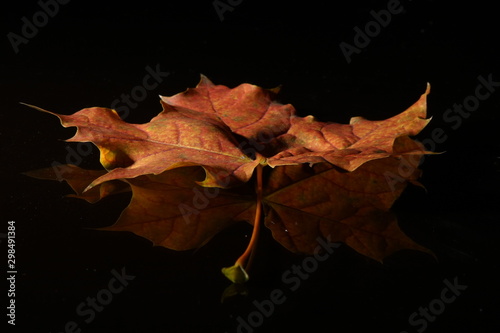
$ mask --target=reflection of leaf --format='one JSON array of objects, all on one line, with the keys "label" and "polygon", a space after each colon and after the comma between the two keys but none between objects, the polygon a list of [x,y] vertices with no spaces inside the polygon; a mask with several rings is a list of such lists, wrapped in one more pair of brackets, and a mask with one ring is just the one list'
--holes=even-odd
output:
[{"label": "reflection of leaf", "polygon": [[395,217],[389,210],[409,182],[417,185],[420,174],[418,165],[424,152],[423,146],[409,137],[419,133],[426,124],[426,98],[429,88],[416,103],[404,112],[386,120],[371,121],[358,117],[352,118],[349,125],[318,122],[310,116],[302,118],[295,116],[293,106],[279,104],[273,100],[276,90],[267,90],[245,83],[233,89],[215,85],[203,76],[197,87],[170,97],[162,97],[163,111],[148,123],[137,125],[123,122],[113,110],[98,108],[85,109],[70,116],[58,115],[63,125],[79,127],[76,135],[68,141],[92,141],[101,150],[101,162],[106,170],[90,171],[71,166],[59,166],[57,171],[46,169],[27,173],[38,178],[56,179],[62,174],[81,198],[94,202],[109,194],[132,190],[132,200],[115,224],[103,229],[118,231],[129,231],[151,240],[154,244],[177,250],[195,249],[203,245],[224,228],[237,221],[247,221],[255,227],[248,248],[232,267],[225,268],[223,272],[235,283],[244,282],[248,277],[245,267],[256,241],[262,214],[265,224],[278,242],[291,251],[301,253],[313,253],[321,237],[337,242],[343,242],[361,254],[379,261],[402,248],[430,252],[407,237],[399,228]]},{"label": "reflection of leaf", "polygon": [[[317,246],[317,239],[321,236],[325,237],[330,236],[331,242],[344,242],[356,251],[379,261],[398,250],[405,249],[425,250],[413,242],[399,230],[395,218],[388,210],[394,201],[404,189],[406,181],[397,183],[396,190],[392,190],[384,175],[386,171],[396,172],[400,164],[397,158],[388,158],[368,162],[352,172],[345,172],[324,162],[310,167],[304,165],[276,168],[265,191],[264,205],[268,207],[265,222],[267,227],[272,230],[274,238],[291,251],[297,252],[312,253]],[[419,173],[416,169],[407,180],[414,180]]]},{"label": "reflection of leaf", "polygon": [[203,177],[203,170],[196,167],[186,167],[168,171],[158,175],[148,175],[128,180],[134,193],[131,202],[121,215],[116,224],[105,229],[109,230],[130,231],[151,240],[154,244],[177,250],[186,250],[200,247],[217,233],[238,219],[238,215],[247,210],[253,203],[249,199],[228,190],[198,186],[194,181]]},{"label": "reflection of leaf", "polygon": [[83,199],[91,203],[93,203],[109,195],[130,191],[130,187],[126,182],[119,180],[114,180],[102,183],[98,186],[95,187],[85,192],[86,187],[95,179],[107,173],[105,170],[88,170],[80,168],[74,165],[57,165],[51,168],[47,168],[29,171],[24,173],[29,176],[40,179],[55,180],[65,180],[77,194],[67,195],[69,196]]}]

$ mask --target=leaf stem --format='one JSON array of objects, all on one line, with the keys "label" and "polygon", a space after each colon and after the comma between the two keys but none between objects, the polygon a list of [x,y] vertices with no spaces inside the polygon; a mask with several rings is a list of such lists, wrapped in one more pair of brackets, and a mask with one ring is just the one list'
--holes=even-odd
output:
[{"label": "leaf stem", "polygon": [[252,252],[257,242],[260,227],[260,223],[262,208],[262,172],[263,166],[259,164],[256,169],[257,173],[257,179],[256,190],[257,198],[255,216],[253,226],[253,231],[248,245],[245,251],[237,260],[235,264],[243,267],[248,258]]},{"label": "leaf stem", "polygon": [[[256,182],[256,192],[257,198],[254,222],[252,235],[248,245],[244,253],[238,258],[233,266],[222,268],[222,273],[230,280],[234,283],[239,284],[246,282],[249,278],[246,271],[249,267],[253,258],[255,245],[256,246],[259,233],[262,210],[262,173],[263,165],[259,164],[256,169],[257,173],[256,174],[257,179]],[[245,268],[245,263],[247,264]]]}]

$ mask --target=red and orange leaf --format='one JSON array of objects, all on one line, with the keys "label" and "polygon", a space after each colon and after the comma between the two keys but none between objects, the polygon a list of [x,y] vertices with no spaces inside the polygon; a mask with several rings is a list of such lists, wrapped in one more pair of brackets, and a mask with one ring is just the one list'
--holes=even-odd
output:
[{"label": "red and orange leaf", "polygon": [[[401,249],[411,249],[430,252],[408,238],[398,227],[396,217],[388,211],[409,182],[415,182],[421,174],[417,167],[420,161],[421,155],[406,155],[406,153],[424,149],[421,145],[407,138],[397,139],[394,152],[398,156],[375,160],[367,163],[352,172],[346,172],[328,163],[319,163],[311,167],[305,165],[280,167],[269,170],[268,180],[263,189],[263,202],[266,208],[265,224],[272,232],[276,240],[292,252],[311,253],[316,248],[318,237],[328,237],[331,241],[343,242],[357,251],[380,262],[387,256]],[[203,175],[201,169],[192,167],[172,170],[156,176],[144,176],[129,180],[133,193],[132,201],[115,225],[105,229],[110,230],[131,231],[154,242],[154,244],[177,250],[196,248],[202,245],[225,227],[242,220],[253,223],[255,211],[256,195],[250,186],[236,188],[231,190],[205,188],[193,183]]]},{"label": "red and orange leaf", "polygon": [[[347,172],[327,163],[319,163],[311,167],[306,165],[278,167],[270,170],[269,180],[264,187],[265,224],[272,232],[275,239],[290,251],[301,253],[312,253],[317,246],[317,237],[325,237],[334,242],[343,242],[360,253],[378,261],[399,250],[406,249],[429,251],[411,240],[398,227],[396,217],[388,211],[410,180],[415,182],[421,172],[415,167],[409,174],[391,178],[390,174],[398,174],[402,160],[392,157],[369,162],[352,172]],[[118,231],[129,231],[151,240],[154,244],[177,250],[186,250],[200,247],[223,229],[236,222],[244,220],[252,224],[254,219],[256,196],[251,187],[242,187],[229,190],[202,187],[193,182],[204,174],[202,170],[193,166],[167,171],[159,175],[143,176],[129,180],[133,193],[132,200],[115,225],[104,229]]]},{"label": "red and orange leaf", "polygon": [[78,127],[77,133],[67,142],[93,142],[101,151],[101,163],[109,172],[90,183],[90,188],[109,180],[131,178],[146,174],[159,174],[167,170],[183,166],[198,165],[203,166],[207,172],[207,176],[204,182],[204,186],[221,186],[228,183],[224,178],[230,176],[242,182],[248,181],[254,169],[262,160],[262,156],[252,159],[243,153],[233,135],[224,128],[205,116],[170,112],[162,112],[146,124],[129,124],[122,120],[114,110],[95,107],[81,110],[72,115],[62,115],[43,110],[58,117],[64,127]]},{"label": "red and orange leaf", "polygon": [[[312,253],[317,246],[318,237],[327,237],[333,242],[343,242],[358,252],[381,262],[386,256],[403,249],[411,249],[430,252],[406,236],[399,228],[395,217],[389,210],[395,200],[402,192],[408,181],[415,181],[421,172],[415,168],[405,175],[399,175],[398,171],[402,162],[398,158],[390,157],[368,162],[351,172],[347,172],[327,163],[319,163],[309,167],[305,165],[285,166],[274,169],[266,188],[264,203],[267,207],[265,223],[272,232],[275,239],[285,247],[293,252]],[[398,174],[397,178],[389,176]]]},{"label": "red and orange leaf", "polygon": [[286,132],[290,126],[290,117],[295,114],[295,108],[289,104],[283,105],[273,100],[279,89],[265,89],[249,84],[242,84],[235,88],[231,89],[223,85],[215,85],[205,76],[201,75],[201,79],[196,88],[190,88],[183,92],[170,97],[162,96],[161,99],[165,109],[172,111],[193,110],[209,116],[224,124],[234,133],[256,142],[265,142]]},{"label": "red and orange leaf", "polygon": [[268,164],[272,166],[310,163],[329,162],[348,171],[352,171],[368,161],[392,156],[394,141],[399,137],[416,135],[427,125],[430,119],[426,119],[426,97],[430,91],[429,84],[426,91],[416,103],[400,114],[386,120],[378,121],[370,121],[360,117],[351,118],[350,125],[345,125],[330,123],[318,122],[311,116],[303,118],[292,118],[289,131],[277,139],[274,145],[281,147],[281,151],[274,156],[268,159]]},{"label": "red and orange leaf", "polygon": [[[321,123],[312,117],[296,117],[294,107],[275,102],[276,90],[268,90],[249,84],[243,84],[233,89],[214,84],[203,76],[197,87],[170,97],[161,97],[162,112],[145,124],[125,123],[114,110],[96,107],[84,109],[72,115],[61,115],[42,110],[58,117],[64,127],[78,127],[70,142],[93,142],[100,150],[100,160],[106,171],[87,171],[71,165],[29,172],[30,176],[46,179],[65,179],[74,189],[77,197],[94,202],[109,194],[132,190],[132,200],[115,224],[104,229],[118,231],[128,231],[151,240],[154,244],[177,250],[193,249],[203,245],[224,228],[238,221],[246,221],[254,225],[253,241],[259,229],[260,212],[263,207],[264,221],[278,242],[292,252],[311,253],[316,249],[319,236],[334,242],[343,242],[359,253],[379,261],[399,250],[408,249],[431,252],[414,242],[399,229],[396,218],[389,210],[409,182],[418,185],[419,163],[425,153],[423,146],[410,138],[420,132],[430,120],[426,118],[426,100],[430,86],[416,103],[400,114],[386,120],[370,121],[360,117],[351,118],[350,124]],[[229,270],[238,272],[229,279],[244,281],[248,278],[243,265],[254,242],[250,241],[249,247]],[[251,179],[255,179],[257,186],[253,186]]]}]

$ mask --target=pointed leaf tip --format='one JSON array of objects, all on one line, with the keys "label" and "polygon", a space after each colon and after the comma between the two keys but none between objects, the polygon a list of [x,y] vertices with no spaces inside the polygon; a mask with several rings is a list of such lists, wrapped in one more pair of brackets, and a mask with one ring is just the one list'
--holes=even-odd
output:
[{"label": "pointed leaf tip", "polygon": [[206,76],[202,74],[200,74],[200,80],[197,86],[197,87],[204,86],[212,86],[214,85],[212,81]]},{"label": "pointed leaf tip", "polygon": [[18,102],[21,104],[34,109],[39,111],[51,114],[55,114],[53,112],[46,110],[37,106],[22,102]]}]

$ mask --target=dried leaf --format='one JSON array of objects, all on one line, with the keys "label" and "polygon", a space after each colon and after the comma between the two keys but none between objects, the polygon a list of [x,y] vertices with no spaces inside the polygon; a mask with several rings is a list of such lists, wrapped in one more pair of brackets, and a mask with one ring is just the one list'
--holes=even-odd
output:
[{"label": "dried leaf", "polygon": [[274,169],[265,191],[264,205],[267,206],[265,224],[273,233],[273,237],[290,251],[312,254],[317,246],[318,237],[328,238],[333,242],[343,242],[358,252],[379,261],[400,249],[411,249],[430,252],[411,240],[398,228],[395,216],[389,212],[389,208],[404,189],[408,181],[415,181],[421,172],[416,168],[406,177],[401,176],[395,184],[387,175],[396,174],[402,162],[397,158],[392,157],[368,162],[350,173],[326,163],[320,163],[310,167],[306,165],[285,166]]},{"label": "dried leaf", "polygon": [[[233,89],[214,84],[203,76],[197,87],[170,97],[161,97],[162,112],[146,124],[129,124],[120,119],[115,111],[103,108],[87,108],[68,116],[38,109],[57,116],[65,127],[76,126],[78,130],[70,142],[93,142],[101,151],[100,161],[106,170],[88,171],[72,166],[62,166],[63,178],[69,182],[79,197],[94,202],[109,194],[127,190],[132,190],[132,200],[116,223],[104,230],[129,231],[151,240],[154,244],[177,250],[193,249],[202,246],[221,230],[238,221],[247,221],[255,227],[248,248],[233,266],[223,269],[224,274],[236,284],[248,280],[245,264],[255,244],[262,214],[265,223],[277,241],[292,252],[313,253],[321,236],[333,242],[343,242],[361,254],[379,261],[399,250],[410,249],[433,253],[414,242],[401,231],[390,208],[409,182],[418,185],[419,171],[418,166],[425,151],[423,146],[410,138],[420,132],[430,120],[426,118],[426,98],[430,86],[416,103],[400,114],[386,120],[370,121],[360,117],[351,118],[350,124],[320,123],[311,116],[298,118],[292,105],[282,105],[274,100],[277,89],[268,90],[249,84],[243,84]],[[45,169],[27,173],[38,178],[59,179],[53,170]]]},{"label": "dried leaf", "polygon": [[[273,144],[281,148],[280,152],[268,159],[268,164],[272,166],[306,163],[312,163],[327,162],[340,167],[348,171],[352,171],[368,161],[392,156],[394,142],[398,137],[413,136],[419,133],[428,123],[431,119],[426,119],[426,97],[430,90],[429,84],[426,91],[417,102],[402,113],[386,120],[378,121],[370,121],[360,117],[351,118],[350,125],[345,125],[330,123],[318,122],[311,116],[300,118],[296,117],[291,119],[291,126],[287,133],[277,138]],[[414,153],[421,153],[419,149]]]},{"label": "dried leaf", "polygon": [[114,110],[95,107],[81,110],[72,115],[62,115],[40,109],[58,117],[64,127],[78,127],[77,133],[67,142],[92,142],[100,149],[100,162],[109,172],[94,180],[89,186],[89,189],[106,181],[117,179],[132,178],[146,174],[159,174],[167,170],[184,166],[199,165],[204,167],[207,174],[204,183],[209,186],[221,186],[228,183],[224,178],[230,176],[242,182],[248,181],[254,169],[262,160],[262,156],[252,159],[244,154],[238,147],[238,143],[231,133],[204,115],[167,112],[162,112],[148,123],[144,124],[130,124],[123,121]]},{"label": "dried leaf", "polygon": [[202,75],[201,79],[196,88],[191,88],[182,93],[169,97],[162,96],[161,100],[165,110],[181,112],[188,110],[196,111],[202,114],[209,116],[215,120],[226,125],[232,132],[242,136],[254,142],[265,142],[286,132],[290,126],[290,117],[295,114],[295,109],[290,104],[284,105],[274,101],[277,89],[265,89],[249,84],[242,84],[232,89],[222,85],[214,85],[209,79]]}]

